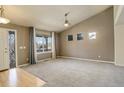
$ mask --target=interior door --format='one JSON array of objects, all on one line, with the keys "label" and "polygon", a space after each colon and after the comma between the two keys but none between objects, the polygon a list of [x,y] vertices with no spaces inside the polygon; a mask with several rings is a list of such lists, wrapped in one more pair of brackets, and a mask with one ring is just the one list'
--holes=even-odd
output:
[{"label": "interior door", "polygon": [[0,28],[0,70],[8,69],[9,67],[9,53],[8,48],[9,50],[9,46],[8,43],[9,45],[8,40],[8,31],[5,29]]}]

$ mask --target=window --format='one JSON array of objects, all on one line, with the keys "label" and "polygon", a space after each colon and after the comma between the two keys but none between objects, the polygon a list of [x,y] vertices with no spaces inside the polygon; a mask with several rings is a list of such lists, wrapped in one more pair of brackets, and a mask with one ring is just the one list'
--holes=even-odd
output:
[{"label": "window", "polygon": [[90,32],[89,35],[89,39],[96,39],[96,32]]},{"label": "window", "polygon": [[51,37],[44,37],[44,51],[51,51],[51,44],[52,46],[51,40],[52,42]]},{"label": "window", "polygon": [[38,36],[36,38],[36,44],[37,52],[43,52],[43,37],[41,36],[42,37]]},{"label": "window", "polygon": [[47,52],[52,50],[52,40],[50,36],[36,36],[36,44],[37,52]]}]

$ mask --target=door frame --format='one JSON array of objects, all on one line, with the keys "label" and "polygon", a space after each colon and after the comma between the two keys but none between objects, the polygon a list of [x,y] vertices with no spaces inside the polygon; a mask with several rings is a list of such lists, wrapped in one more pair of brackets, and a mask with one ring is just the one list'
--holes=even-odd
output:
[{"label": "door frame", "polygon": [[[0,27],[1,29],[5,29],[8,33],[8,37],[9,35],[9,31],[13,31],[15,34],[15,53],[16,55],[15,54],[16,60],[16,67],[18,67],[18,59],[17,52],[18,54],[17,49],[17,30],[13,29],[6,28]],[[9,42],[8,45],[9,47]],[[9,68],[10,70],[10,65]],[[8,53],[9,53],[9,52],[8,51]]]}]

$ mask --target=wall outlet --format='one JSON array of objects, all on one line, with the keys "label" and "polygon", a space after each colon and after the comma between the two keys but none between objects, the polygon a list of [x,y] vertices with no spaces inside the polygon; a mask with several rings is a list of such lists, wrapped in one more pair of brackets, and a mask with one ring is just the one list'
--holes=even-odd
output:
[{"label": "wall outlet", "polygon": [[98,58],[101,58],[101,56],[98,56]]},{"label": "wall outlet", "polygon": [[26,61],[29,61],[29,58],[26,58]]}]

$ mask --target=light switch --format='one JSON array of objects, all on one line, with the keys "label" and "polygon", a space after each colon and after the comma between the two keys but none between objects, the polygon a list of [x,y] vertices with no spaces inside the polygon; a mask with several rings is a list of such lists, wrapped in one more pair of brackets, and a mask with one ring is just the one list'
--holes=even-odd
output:
[{"label": "light switch", "polygon": [[20,45],[19,49],[23,49],[22,45],[21,47]]}]

